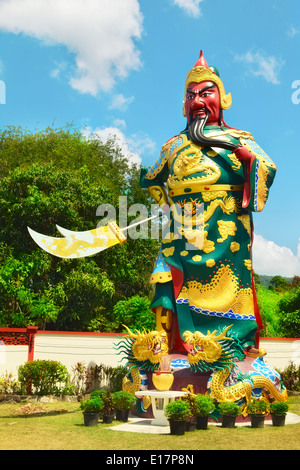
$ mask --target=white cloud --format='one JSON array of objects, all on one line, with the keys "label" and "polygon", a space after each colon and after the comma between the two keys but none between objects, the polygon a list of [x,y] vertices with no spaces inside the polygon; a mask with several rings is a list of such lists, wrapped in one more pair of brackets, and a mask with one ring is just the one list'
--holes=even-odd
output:
[{"label": "white cloud", "polygon": [[[123,131],[116,127],[97,128],[93,131],[90,127],[86,127],[82,132],[84,136],[88,138],[97,137],[105,144],[110,138],[116,138],[116,143],[121,150],[123,155],[128,159],[129,163],[136,164],[141,164],[142,160],[141,155],[146,151],[153,150],[155,146],[154,142],[146,135],[138,136],[134,134],[129,137],[126,137]],[[122,126],[125,127],[123,123],[122,121]]]},{"label": "white cloud", "polygon": [[292,26],[288,29],[287,34],[288,36],[292,38],[298,34],[299,34],[300,31],[294,27]]},{"label": "white cloud", "polygon": [[279,84],[279,80],[278,77],[280,70],[285,63],[273,56],[268,56],[262,52],[258,52],[254,53],[250,51],[240,56],[236,55],[236,59],[250,65],[249,69],[250,73],[255,76],[262,76],[265,80],[274,84]]},{"label": "white cloud", "polygon": [[127,126],[125,120],[121,119],[115,119],[113,122],[113,123],[116,127],[126,129]]},{"label": "white cloud", "polygon": [[267,240],[260,235],[256,234],[254,235],[253,250],[253,268],[256,273],[266,275],[279,275],[288,277],[292,277],[295,275],[300,275],[300,238],[299,240],[297,253],[296,255],[287,247],[277,245],[272,241]]},{"label": "white cloud", "polygon": [[114,94],[112,101],[110,105],[110,109],[117,109],[121,111],[126,111],[129,105],[134,101],[134,96],[126,98],[121,94],[116,94],[115,96]]},{"label": "white cloud", "polygon": [[[0,30],[18,34],[22,33],[28,36],[36,38],[48,45],[64,45],[74,57],[73,72],[69,81],[70,85],[80,92],[96,95],[101,91],[107,91],[111,89],[117,80],[126,77],[133,70],[137,70],[141,65],[140,54],[135,44],[135,40],[141,38],[143,19],[138,0],[7,0],[0,2]],[[57,76],[58,68],[51,74]]]},{"label": "white cloud", "polygon": [[199,4],[204,0],[173,0],[173,3],[183,9],[187,15],[188,14],[190,16],[197,17],[201,16],[201,12]]}]

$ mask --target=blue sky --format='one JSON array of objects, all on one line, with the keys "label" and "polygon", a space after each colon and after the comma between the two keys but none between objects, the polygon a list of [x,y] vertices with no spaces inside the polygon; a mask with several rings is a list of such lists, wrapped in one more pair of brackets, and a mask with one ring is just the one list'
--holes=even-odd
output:
[{"label": "blue sky", "polygon": [[299,172],[300,78],[299,52],[300,48],[300,0],[251,0],[122,0],[0,0],[0,124],[2,129],[10,125],[19,125],[30,130],[43,129],[50,125],[61,127],[72,122],[76,128],[89,135],[96,134],[105,140],[110,134],[115,134],[127,157],[148,167],[154,163],[164,142],[185,127],[185,120],[182,115],[182,102],[186,75],[196,62],[201,48],[208,63],[218,68],[227,93],[231,92],[233,101],[231,108],[223,114],[227,124],[251,132],[258,143],[278,166],[278,172],[270,192],[269,200],[263,212],[255,215],[254,269],[261,274],[300,275],[300,232],[298,200]]}]

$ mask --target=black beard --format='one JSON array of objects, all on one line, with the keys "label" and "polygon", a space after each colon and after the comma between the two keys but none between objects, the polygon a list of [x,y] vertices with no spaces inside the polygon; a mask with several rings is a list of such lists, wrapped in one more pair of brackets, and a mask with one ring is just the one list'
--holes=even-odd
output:
[{"label": "black beard", "polygon": [[205,137],[203,131],[206,125],[209,115],[207,111],[205,117],[196,116],[196,118],[190,121],[187,127],[190,140],[197,145],[204,147],[218,147],[233,151],[239,146],[232,143],[220,140],[215,140],[211,138]]}]

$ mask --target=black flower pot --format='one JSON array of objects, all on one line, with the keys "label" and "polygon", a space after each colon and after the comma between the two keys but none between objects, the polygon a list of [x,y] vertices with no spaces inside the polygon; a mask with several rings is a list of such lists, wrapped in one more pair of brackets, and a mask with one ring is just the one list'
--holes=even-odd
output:
[{"label": "black flower pot", "polygon": [[175,435],[183,435],[185,432],[186,425],[186,421],[184,420],[177,420],[169,419],[170,429],[170,434]]},{"label": "black flower pot", "polygon": [[91,427],[92,426],[97,426],[99,419],[99,413],[85,413],[87,412],[83,413],[84,419],[84,425],[87,426]]},{"label": "black flower pot", "polygon": [[127,422],[128,421],[129,413],[130,410],[128,409],[116,409],[116,420],[119,421]]},{"label": "black flower pot", "polygon": [[265,415],[250,415],[251,425],[252,428],[262,428],[264,427]]},{"label": "black flower pot", "polygon": [[231,415],[223,415],[222,418],[222,427],[225,428],[233,428],[235,427],[236,417],[237,416]]},{"label": "black flower pot", "polygon": [[113,414],[103,414],[103,423],[110,424],[113,422],[114,416]]},{"label": "black flower pot", "polygon": [[273,426],[283,426],[285,425],[286,413],[282,414],[271,414],[272,422]]},{"label": "black flower pot", "polygon": [[185,431],[187,432],[191,432],[195,431],[196,427],[196,419],[192,419],[194,420],[187,420],[186,422]]},{"label": "black flower pot", "polygon": [[208,416],[202,416],[198,415],[196,421],[196,429],[206,430],[208,426]]}]

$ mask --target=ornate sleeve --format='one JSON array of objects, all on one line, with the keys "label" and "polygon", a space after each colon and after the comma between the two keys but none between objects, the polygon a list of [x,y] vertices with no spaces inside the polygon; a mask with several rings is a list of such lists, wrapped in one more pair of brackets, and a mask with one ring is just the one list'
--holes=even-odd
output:
[{"label": "ornate sleeve", "polygon": [[254,212],[259,212],[263,210],[269,194],[269,190],[273,182],[276,172],[276,167],[272,160],[268,156],[254,140],[250,138],[245,139],[241,138],[239,142],[254,154],[255,158],[252,163],[250,168],[246,168],[246,177],[243,203],[243,207]]}]

